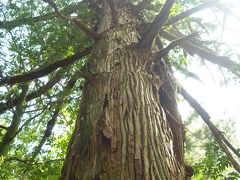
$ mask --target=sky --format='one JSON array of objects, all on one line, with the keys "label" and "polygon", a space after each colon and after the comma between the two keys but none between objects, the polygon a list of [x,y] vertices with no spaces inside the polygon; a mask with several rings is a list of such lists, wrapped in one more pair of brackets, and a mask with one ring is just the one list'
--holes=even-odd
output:
[{"label": "sky", "polygon": [[[207,63],[207,67],[199,67],[199,59],[196,55],[196,57],[192,58],[192,63],[189,69],[200,77],[203,82],[199,82],[191,78],[186,78],[180,74],[176,73],[177,78],[183,86],[204,108],[210,115],[213,121],[220,120],[228,121],[230,119],[234,119],[236,122],[236,126],[231,128],[236,128],[236,132],[238,139],[238,144],[240,144],[240,80],[232,80],[234,78],[227,75],[224,77],[217,66]],[[225,19],[223,14],[217,12],[213,13],[212,10],[205,10],[201,12],[194,15],[196,17],[201,17],[205,22],[210,21],[215,22],[221,26],[216,32],[210,34],[207,40],[217,39],[224,43],[229,47],[233,49],[233,54],[239,53],[240,43],[240,20],[233,16],[227,15]],[[179,103],[179,109],[182,116],[183,120],[186,119],[189,114],[192,110],[186,101]],[[240,0],[225,1],[223,0],[219,2],[226,2],[233,7],[230,9],[237,15],[240,9]],[[233,55],[232,59],[240,63],[240,59],[235,55]],[[222,51],[220,55],[225,55]],[[226,20],[224,25],[224,19]],[[226,78],[226,81],[223,79]],[[231,81],[228,81],[229,78]],[[225,70],[222,71],[226,72]]]}]

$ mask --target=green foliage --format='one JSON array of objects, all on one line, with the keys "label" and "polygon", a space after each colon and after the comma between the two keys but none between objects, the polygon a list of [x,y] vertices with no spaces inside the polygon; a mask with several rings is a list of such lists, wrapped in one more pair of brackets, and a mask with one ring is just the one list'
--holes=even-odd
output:
[{"label": "green foliage", "polygon": [[[226,155],[222,151],[219,147],[217,143],[213,140],[210,132],[205,125],[198,125],[198,128],[192,128],[195,127],[195,123],[199,123],[198,115],[196,113],[192,113],[192,115],[185,121],[186,133],[187,137],[185,145],[186,151],[186,158],[187,162],[193,166],[194,170],[194,175],[192,179],[198,179],[196,180],[205,179],[214,179],[219,180],[226,179],[236,179],[240,178],[240,175],[236,172],[234,170],[231,164]],[[220,120],[221,121],[214,122],[220,127],[225,127],[225,134],[233,139],[235,135],[233,127],[234,121],[229,120],[229,124],[227,124]]]},{"label": "green foliage", "polygon": [[240,175],[234,171],[233,170],[230,162],[224,153],[220,150],[218,144],[217,146],[216,142],[212,141],[205,144],[205,155],[204,159],[200,162],[195,164],[194,165],[193,167],[195,171],[194,176],[197,179],[223,179],[236,179],[240,178]]},{"label": "green foliage", "polygon": [[[28,93],[33,92],[44,86],[47,82],[55,78],[58,72],[62,78],[57,84],[37,98],[27,103],[20,125],[22,129],[16,136],[14,143],[11,143],[11,147],[7,157],[0,164],[0,179],[8,179],[15,178],[20,179],[24,177],[28,179],[57,179],[60,173],[67,147],[74,125],[74,120],[76,119],[78,107],[81,95],[81,91],[79,88],[85,81],[75,75],[83,66],[88,58],[84,58],[76,63],[70,68],[61,69],[57,72],[54,72],[43,78],[31,82]],[[1,50],[0,61],[1,76],[16,75],[43,67],[57,61],[72,55],[92,43],[92,40],[87,36],[73,24],[58,18],[52,18],[46,21],[37,21],[39,22],[30,21],[25,25],[0,31],[0,46]],[[41,1],[24,0],[14,1],[12,0],[1,4],[0,21],[6,21],[17,20],[13,23],[17,24],[21,22],[23,18],[30,18],[47,14],[53,12],[52,8]],[[37,157],[32,160],[32,154],[42,140],[47,123],[52,118],[52,112],[57,105],[57,96],[61,97],[63,101],[62,109],[59,115],[51,136],[47,140]],[[79,3],[72,1],[57,1],[60,10],[69,5],[76,9],[75,13],[78,18],[84,19],[84,22],[89,22],[92,15],[87,7],[87,3]],[[18,84],[10,87],[7,86],[1,89],[1,103],[5,103],[18,97],[20,93]],[[0,125],[7,127],[10,125],[12,118],[12,111],[8,110],[0,115]],[[71,78],[78,78],[72,90],[67,93],[64,92],[64,88]],[[0,142],[7,131],[3,129],[0,129]]]}]

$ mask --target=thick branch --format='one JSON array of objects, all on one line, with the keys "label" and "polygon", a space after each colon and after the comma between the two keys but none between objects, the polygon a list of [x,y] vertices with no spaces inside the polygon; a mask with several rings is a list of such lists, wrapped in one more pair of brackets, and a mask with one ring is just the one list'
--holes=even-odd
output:
[{"label": "thick branch", "polygon": [[90,46],[84,50],[75,54],[74,55],[59,61],[55,62],[48,66],[37,70],[20,75],[10,76],[11,77],[6,77],[0,80],[0,86],[6,84],[13,84],[21,82],[29,81],[34,79],[42,77],[52,72],[60,67],[68,66],[81,58],[87,55],[91,52],[91,48],[93,48]]},{"label": "thick branch", "polygon": [[[225,153],[235,169],[240,173],[240,167],[233,157],[231,153],[229,151],[226,145],[222,142],[223,136],[223,135],[218,132],[220,132],[213,124],[210,120],[211,118],[207,112],[205,110],[190,94],[182,87],[180,87],[180,93],[188,102],[195,110],[201,117],[208,126],[212,133],[216,141],[220,147]],[[234,147],[234,152],[236,151]],[[233,148],[233,146],[230,147]],[[239,155],[239,154],[240,153],[236,154]],[[229,141],[228,143],[230,144]]]},{"label": "thick branch", "polygon": [[198,33],[196,32],[194,33],[193,33],[184,37],[177,39],[173,40],[168,46],[162,49],[157,53],[156,58],[159,59],[167,55],[171,49],[172,50],[175,47],[182,44],[183,43],[191,39],[192,39],[198,35]]},{"label": "thick branch", "polygon": [[176,0],[166,0],[166,1],[160,12],[155,18],[153,22],[151,23],[149,27],[143,35],[143,36],[139,43],[139,47],[144,47],[148,45],[151,46],[153,41],[155,37],[162,27],[167,20],[169,16],[171,7],[172,7],[175,1]]},{"label": "thick branch", "polygon": [[185,47],[186,50],[192,52],[193,54],[197,54],[200,57],[207,60],[212,63],[220,66],[226,68],[234,74],[239,77],[240,76],[239,72],[240,68],[240,64],[237,63],[231,60],[229,57],[225,56],[221,56],[217,55],[212,52],[205,50],[197,46],[193,45],[189,43],[185,43],[187,44],[183,44],[182,47]]},{"label": "thick branch", "polygon": [[[197,46],[190,43],[190,42],[186,42],[179,45],[186,50],[190,54],[196,54],[200,57],[212,63],[228,69],[230,71],[237,76],[240,77],[240,72],[239,74],[240,68],[240,64],[237,63],[233,61],[227,57],[223,56],[219,56],[207,50],[205,50]],[[170,41],[171,41],[177,38],[176,37],[170,34],[165,31],[161,31],[160,34],[166,39]]]},{"label": "thick branch", "polygon": [[45,2],[49,3],[49,4],[55,11],[58,16],[64,19],[72,22],[78,26],[80,28],[88,35],[94,39],[97,40],[101,37],[95,32],[91,29],[86,26],[85,25],[81,20],[75,18],[71,18],[61,13],[58,9],[54,1],[52,0],[42,0]]},{"label": "thick branch", "polygon": [[178,15],[168,20],[164,25],[167,26],[175,23],[191,15],[207,8],[213,5],[219,1],[220,0],[209,0],[211,1],[207,1],[193,8],[181,13]]},{"label": "thick branch", "polygon": [[[41,16],[31,17],[22,17],[18,19],[10,21],[0,21],[0,29],[6,29],[10,30],[16,27],[23,25],[27,25],[38,22],[43,21],[49,20],[54,18],[58,16],[55,12],[50,12],[52,13],[47,13]],[[72,4],[66,7],[62,10],[59,12],[62,14],[67,15],[72,13],[76,11],[83,2],[84,1],[81,1],[76,4]]]}]

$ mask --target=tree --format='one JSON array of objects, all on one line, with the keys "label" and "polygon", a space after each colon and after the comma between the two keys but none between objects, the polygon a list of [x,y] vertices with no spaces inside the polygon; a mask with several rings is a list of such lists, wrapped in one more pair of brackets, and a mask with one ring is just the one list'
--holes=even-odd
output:
[{"label": "tree", "polygon": [[[10,1],[2,6],[2,17],[0,25],[3,43],[9,41],[7,46],[12,58],[10,62],[2,53],[3,59],[1,64],[2,76],[0,83],[5,89],[1,95],[2,101],[0,109],[5,119],[1,128],[5,131],[2,136],[0,146],[0,155],[7,161],[18,160],[25,164],[22,177],[26,176],[40,152],[44,154],[43,146],[51,135],[56,123],[60,131],[62,125],[73,122],[76,117],[74,130],[69,143],[60,179],[120,179],[189,179],[193,173],[193,169],[184,163],[184,126],[177,108],[177,92],[181,94],[200,115],[207,124],[220,148],[224,151],[235,169],[240,173],[240,168],[229,149],[239,157],[239,153],[227,140],[224,136],[212,123],[208,114],[200,105],[175,79],[171,66],[194,77],[198,77],[188,70],[181,62],[181,57],[187,53],[191,55],[195,54],[207,61],[226,69],[239,78],[239,64],[228,57],[217,55],[201,41],[200,35],[191,28],[192,21],[199,28],[203,25],[197,20],[188,16],[211,6],[220,9],[224,7],[216,0],[207,1],[199,4],[195,1],[153,0],[134,1],[120,0],[85,0],[78,2],[73,1],[69,2],[46,0],[42,1]],[[14,139],[21,134],[24,142],[33,142],[27,135],[31,135],[34,128],[34,138],[39,142],[32,152],[18,144],[21,151],[25,153],[24,159],[19,159],[16,151],[11,151]],[[175,48],[178,58],[174,59],[166,55]],[[179,46],[185,50],[183,55],[176,47]],[[59,116],[66,120],[57,122]],[[198,5],[185,11],[191,5]],[[53,139],[48,142],[53,145]],[[167,46],[166,41],[171,41]],[[57,135],[64,133],[59,131]]]}]

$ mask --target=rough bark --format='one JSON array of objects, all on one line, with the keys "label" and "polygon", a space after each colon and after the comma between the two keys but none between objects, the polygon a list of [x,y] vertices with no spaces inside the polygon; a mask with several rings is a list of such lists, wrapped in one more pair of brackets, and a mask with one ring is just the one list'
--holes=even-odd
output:
[{"label": "rough bark", "polygon": [[121,1],[115,0],[111,8],[107,1],[102,1],[101,8],[98,13],[101,18],[98,21],[98,34],[101,34],[101,39],[95,43],[92,52],[91,57],[86,68],[86,73],[91,74],[91,76],[84,86],[82,100],[80,106],[75,128],[69,145],[67,154],[60,179],[181,179],[185,179],[185,165],[183,159],[183,135],[181,119],[177,109],[175,97],[176,90],[175,83],[171,82],[171,73],[163,59],[154,64],[155,55],[150,51],[143,51],[135,46],[141,38],[138,31],[139,22],[136,18]]}]

